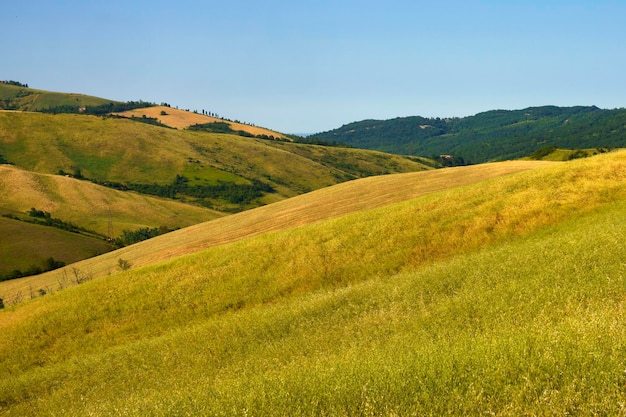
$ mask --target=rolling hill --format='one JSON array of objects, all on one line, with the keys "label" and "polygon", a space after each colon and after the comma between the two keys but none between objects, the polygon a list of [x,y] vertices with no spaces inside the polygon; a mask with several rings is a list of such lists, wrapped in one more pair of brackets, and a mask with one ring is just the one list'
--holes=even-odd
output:
[{"label": "rolling hill", "polygon": [[[101,236],[54,232],[36,233],[32,224],[11,224],[12,233],[0,237],[0,278],[19,275],[26,270],[34,271],[51,257],[55,260],[69,263],[112,249],[102,238],[116,239],[123,232],[145,228],[169,230],[203,222],[223,215],[256,207],[351,179],[384,173],[420,171],[432,168],[417,158],[411,159],[375,152],[298,144],[207,132],[180,131],[115,117],[80,114],[47,114],[32,112],[0,111],[0,183],[0,214],[30,220],[26,213],[33,208],[47,213],[56,220],[95,232]],[[167,108],[177,121],[198,122],[195,114]],[[24,235],[47,237],[25,246]],[[56,251],[56,238],[67,243]],[[21,87],[0,84],[7,90]],[[71,241],[76,251],[70,255]]]},{"label": "rolling hill", "polygon": [[[379,207],[448,189],[543,166],[550,163],[532,161],[511,161],[503,163],[488,164],[477,166],[452,168],[412,173],[370,177],[329,187],[269,205],[182,229],[82,262],[74,264],[71,268],[81,270],[94,278],[108,275],[118,270],[118,259],[128,260],[133,267],[145,266],[196,252],[210,247],[232,242],[266,233],[297,227],[348,214],[357,211]],[[43,274],[0,283],[0,298],[11,300],[29,293],[29,288],[55,288],[68,270],[58,270]]]},{"label": "rolling hill", "polygon": [[0,110],[39,111],[55,107],[64,106],[74,106],[78,107],[103,105],[114,101],[82,94],[54,92],[29,88],[22,85],[13,85],[0,82]]},{"label": "rolling hill", "polygon": [[626,146],[626,109],[603,110],[593,106],[564,107],[543,106],[511,111],[505,110],[494,110],[462,118],[425,118],[417,116],[382,120],[366,120],[347,124],[335,130],[319,133],[314,136],[324,140],[340,142],[356,147],[399,154],[429,156],[450,155],[462,158],[465,162],[478,163],[489,161],[521,158],[545,147],[551,146],[568,149],[621,148]]},{"label": "rolling hill", "polygon": [[[459,174],[459,186],[384,202],[372,208],[364,206],[325,220],[248,237],[71,287],[0,311],[0,415],[229,415],[481,415],[620,415],[624,394],[626,272],[623,260],[626,199],[626,152],[613,152],[581,160],[558,163],[472,183],[462,179],[468,171],[457,169],[443,172]],[[381,190],[406,177],[390,176]]]}]

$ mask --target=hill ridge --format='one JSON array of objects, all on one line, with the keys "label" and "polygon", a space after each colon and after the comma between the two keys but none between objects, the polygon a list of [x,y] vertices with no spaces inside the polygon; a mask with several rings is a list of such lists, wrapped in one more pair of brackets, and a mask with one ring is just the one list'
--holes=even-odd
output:
[{"label": "hill ridge", "polygon": [[392,153],[433,157],[441,155],[452,155],[462,158],[465,162],[478,163],[495,160],[514,159],[527,156],[541,148],[549,146],[572,149],[609,148],[626,147],[626,109],[601,109],[595,106],[574,106],[570,107],[542,106],[515,110],[492,110],[461,118],[429,118],[414,116],[380,120],[371,119],[347,124],[339,128],[314,135],[324,140],[331,140],[366,149],[374,149]]}]

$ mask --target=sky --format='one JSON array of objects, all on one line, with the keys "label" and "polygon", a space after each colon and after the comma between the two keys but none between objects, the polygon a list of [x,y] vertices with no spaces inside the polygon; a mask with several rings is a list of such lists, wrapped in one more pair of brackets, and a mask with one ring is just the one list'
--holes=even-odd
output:
[{"label": "sky", "polygon": [[590,0],[526,0],[522,1],[318,0],[313,1],[191,0],[114,0],[102,1],[26,0],[6,2],[0,7],[0,79],[19,81],[37,89],[87,94],[119,101],[144,100],[199,111],[203,110],[286,133],[314,133],[333,129],[354,121],[408,116],[461,117],[495,109],[516,109],[545,105],[595,105],[602,108],[626,108],[626,52],[626,1]]}]

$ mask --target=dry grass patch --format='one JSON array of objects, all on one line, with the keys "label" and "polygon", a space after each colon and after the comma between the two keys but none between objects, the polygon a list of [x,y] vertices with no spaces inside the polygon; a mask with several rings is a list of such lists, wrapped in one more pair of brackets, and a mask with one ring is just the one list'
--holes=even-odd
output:
[{"label": "dry grass patch", "polygon": [[227,123],[235,131],[244,131],[254,135],[262,135],[273,136],[277,138],[286,138],[283,134],[264,128],[228,121],[210,116],[177,109],[164,106],[149,107],[131,110],[114,114],[126,117],[140,117],[144,116],[158,119],[162,124],[179,129],[184,129],[192,125],[219,122]]}]

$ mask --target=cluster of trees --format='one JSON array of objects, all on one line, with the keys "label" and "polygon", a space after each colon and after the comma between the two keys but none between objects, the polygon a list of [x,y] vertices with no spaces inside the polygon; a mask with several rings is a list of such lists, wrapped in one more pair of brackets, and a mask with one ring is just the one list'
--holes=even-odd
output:
[{"label": "cluster of trees", "polygon": [[211,133],[223,133],[234,134],[240,136],[252,138],[267,139],[275,139],[275,137],[267,135],[255,135],[249,132],[241,130],[233,130],[229,123],[223,122],[212,122],[210,123],[200,124],[196,124],[188,127],[189,130],[210,132]]},{"label": "cluster of trees", "polygon": [[65,262],[57,260],[51,257],[49,257],[44,261],[42,265],[32,265],[24,271],[16,269],[6,274],[0,275],[0,281],[4,281],[38,274],[60,268],[66,265]]},{"label": "cluster of trees", "polygon": [[0,164],[11,164],[1,153],[0,155]]},{"label": "cluster of trees", "polygon": [[125,185],[126,189],[146,194],[154,195],[174,199],[185,196],[201,199],[221,199],[234,204],[246,204],[257,198],[261,197],[264,193],[268,193],[276,191],[270,185],[257,180],[252,180],[250,184],[221,183],[214,185],[193,185],[189,184],[189,179],[181,175],[177,175],[173,182],[165,185],[155,184],[138,184],[130,183]]},{"label": "cluster of trees", "polygon": [[31,208],[27,213],[28,217],[25,218],[9,214],[2,215],[5,217],[15,220],[57,228],[66,231],[74,233],[86,235],[102,239],[107,237],[94,231],[76,225],[51,216],[51,213]]},{"label": "cluster of trees", "polygon": [[[171,127],[161,123],[157,118],[150,117],[143,115],[140,117],[136,116],[126,117],[117,115],[109,114],[105,114],[104,118],[126,119],[138,122],[157,126],[171,129]],[[160,115],[168,114],[162,111]]]},{"label": "cluster of trees", "polygon": [[204,131],[214,133],[222,133],[237,134],[231,127],[229,123],[223,122],[210,122],[212,123],[196,124],[192,125],[188,127],[189,130],[200,131]]},{"label": "cluster of trees", "polygon": [[312,136],[308,136],[286,135],[295,142],[298,143],[315,145],[331,147],[338,147],[351,148],[352,146],[339,142],[335,140],[330,140],[322,139],[314,135]]},{"label": "cluster of trees", "polygon": [[96,232],[90,231],[82,227],[64,221],[56,218],[53,218],[49,212],[47,212],[33,208],[32,207],[28,213],[28,215],[32,218],[30,222],[34,223],[57,228],[67,231],[75,233],[87,234],[92,235],[96,234]]},{"label": "cluster of trees", "polygon": [[112,181],[102,181],[85,178],[82,174],[79,168],[75,168],[73,175],[62,170],[58,171],[59,175],[69,176],[74,178],[88,180],[96,184],[123,191],[133,191],[144,194],[160,196],[165,198],[176,199],[186,196],[201,200],[206,199],[220,199],[235,204],[247,204],[267,193],[275,192],[275,190],[268,184],[258,180],[252,179],[250,184],[241,184],[221,182],[214,185],[191,185],[187,177],[180,175],[176,175],[175,179],[169,184],[156,184],[128,183],[124,184]]},{"label": "cluster of trees", "polygon": [[434,155],[429,158],[439,163],[443,167],[464,166],[472,164],[468,161],[466,161],[463,157],[451,155]]},{"label": "cluster of trees", "polygon": [[60,105],[39,110],[44,113],[60,114],[64,113],[69,114],[79,113],[95,115],[104,115],[115,112],[122,112],[132,110],[139,108],[152,107],[157,104],[140,100],[139,101],[119,102],[111,102],[94,106],[84,106],[84,110],[81,111],[82,106],[75,104]]},{"label": "cluster of trees", "polygon": [[12,80],[3,80],[5,81],[0,81],[0,82],[4,84],[16,86],[21,87],[28,88],[28,84],[24,84],[20,82]]},{"label": "cluster of trees", "polygon": [[532,154],[536,150],[549,146],[570,149],[609,148],[622,147],[626,138],[626,109],[603,110],[593,106],[558,107],[554,106],[544,106],[511,111],[505,110],[494,110],[463,118],[437,118],[409,117],[386,120],[367,120],[348,124],[331,131],[319,133],[314,136],[324,140],[341,142],[357,147],[407,155],[449,155],[462,158],[467,162],[479,163],[493,160],[518,158]]},{"label": "cluster of trees", "polygon": [[114,244],[118,247],[122,247],[136,243],[170,232],[174,229],[171,229],[166,226],[161,226],[157,228],[141,228],[133,231],[129,230],[123,230],[122,235],[114,240]]},{"label": "cluster of trees", "polygon": [[232,129],[230,124],[226,122],[213,122],[209,123],[199,124],[190,125],[187,129],[195,131],[201,131],[213,133],[219,133],[232,134],[244,137],[254,138],[268,140],[283,140],[279,138],[274,137],[276,136],[263,134],[255,135],[249,132],[241,130],[236,130]]}]

